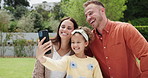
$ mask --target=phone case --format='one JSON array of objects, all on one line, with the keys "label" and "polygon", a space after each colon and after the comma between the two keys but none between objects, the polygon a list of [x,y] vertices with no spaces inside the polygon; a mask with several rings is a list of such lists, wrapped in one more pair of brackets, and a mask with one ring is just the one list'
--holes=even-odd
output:
[{"label": "phone case", "polygon": [[[48,30],[42,30],[38,32],[39,38],[39,40],[42,40],[45,36],[46,38],[43,43],[43,44],[49,41],[49,37]],[[51,50],[50,50],[45,53],[46,54],[50,54],[51,52]]]}]

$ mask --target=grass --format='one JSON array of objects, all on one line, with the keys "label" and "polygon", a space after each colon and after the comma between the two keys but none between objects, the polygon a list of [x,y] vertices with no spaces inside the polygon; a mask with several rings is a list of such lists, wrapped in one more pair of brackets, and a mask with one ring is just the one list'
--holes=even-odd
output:
[{"label": "grass", "polygon": [[0,78],[32,78],[32,73],[34,67],[35,59],[35,58],[0,58]]},{"label": "grass", "polygon": [[[35,59],[36,58],[0,58],[0,78],[32,78],[32,72],[34,67]],[[137,58],[138,63],[140,63],[140,62]]]}]

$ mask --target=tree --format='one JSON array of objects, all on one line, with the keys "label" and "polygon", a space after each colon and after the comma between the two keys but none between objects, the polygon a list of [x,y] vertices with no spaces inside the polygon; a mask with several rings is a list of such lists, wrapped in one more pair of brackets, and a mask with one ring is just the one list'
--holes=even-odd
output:
[{"label": "tree", "polygon": [[53,16],[55,20],[61,20],[65,15],[65,14],[62,9],[61,7],[61,3],[57,3],[59,4],[55,4],[54,8],[51,10],[52,16]]},{"label": "tree", "polygon": [[26,7],[19,5],[20,6],[16,6],[16,8],[13,13],[13,14],[16,19],[20,19],[23,15],[26,15],[29,11]]},{"label": "tree", "polygon": [[46,10],[43,8],[43,5],[38,5],[40,6],[36,7],[36,11],[40,14],[42,15],[44,21],[48,20],[49,19],[48,14],[51,12]]},{"label": "tree", "polygon": [[127,10],[125,10],[124,15],[125,13],[124,17],[124,21],[127,21],[141,18],[148,18],[148,8],[147,4],[148,6],[148,1],[146,0],[127,0],[129,1],[125,4],[127,5]]},{"label": "tree", "polygon": [[42,15],[35,11],[31,11],[31,13],[29,15],[30,18],[33,19],[34,19],[34,29],[42,30],[43,28],[43,24],[42,26],[43,19]]},{"label": "tree", "polygon": [[6,52],[5,43],[7,40],[8,39],[4,38],[3,32],[7,32],[9,27],[9,23],[11,19],[11,15],[6,12],[7,11],[1,10],[0,11],[0,44],[1,48],[0,52],[3,57],[5,52]]},{"label": "tree", "polygon": [[4,7],[5,9],[11,11],[9,12],[14,13],[14,11],[17,7],[18,6],[22,6],[26,7],[30,5],[29,4],[28,0],[4,0]]},{"label": "tree", "polygon": [[66,15],[67,16],[74,18],[77,22],[78,24],[84,26],[84,25],[88,25],[86,21],[85,22],[85,17],[84,12],[83,3],[87,1],[88,0],[62,0],[61,3],[61,7],[63,11]]},{"label": "tree", "polygon": [[17,26],[17,30],[23,32],[37,32],[37,27],[35,30],[34,27],[34,18],[30,18],[30,16],[24,16],[18,21]]},{"label": "tree", "polygon": [[117,21],[121,19],[122,18],[123,18],[124,13],[123,13],[126,9],[127,8],[125,4],[127,0],[100,0],[104,5],[106,8],[106,14],[109,19]]},{"label": "tree", "polygon": [[20,5],[27,6],[25,7],[29,6],[29,4],[28,0],[4,0],[5,4],[5,5],[9,6],[14,7],[15,10],[17,6]]},{"label": "tree", "polygon": [[[78,23],[80,25],[88,25],[85,20],[84,12],[83,3],[87,1],[88,0],[64,0],[60,1],[62,2],[62,8],[64,12],[67,16],[73,17]],[[126,8],[126,5],[124,5],[126,1],[127,0],[101,0],[101,2],[105,5],[106,9],[106,14],[109,19],[114,20],[118,20],[123,17],[123,12]]]},{"label": "tree", "polygon": [[9,27],[10,20],[12,19],[12,16],[5,11],[4,10],[0,10],[0,31],[3,32],[7,32]]}]

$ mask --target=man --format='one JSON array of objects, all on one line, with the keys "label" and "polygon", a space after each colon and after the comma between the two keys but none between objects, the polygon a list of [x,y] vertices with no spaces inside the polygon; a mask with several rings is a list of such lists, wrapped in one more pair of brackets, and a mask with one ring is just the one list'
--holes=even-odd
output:
[{"label": "man", "polygon": [[[87,1],[84,5],[86,20],[90,25],[94,28],[92,32],[93,32],[95,37],[94,41],[90,44],[89,48],[91,48],[86,52],[92,52],[98,61],[100,65],[104,78],[148,78],[148,44],[146,40],[131,24],[119,22],[112,21],[106,18],[105,9],[104,5],[100,2],[96,1]],[[140,61],[140,66],[137,62],[136,58],[138,58]]]}]

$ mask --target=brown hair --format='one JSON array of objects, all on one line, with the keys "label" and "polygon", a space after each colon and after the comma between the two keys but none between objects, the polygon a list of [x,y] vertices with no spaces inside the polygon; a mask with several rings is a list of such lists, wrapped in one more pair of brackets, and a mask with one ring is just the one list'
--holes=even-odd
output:
[{"label": "brown hair", "polygon": [[[59,48],[57,49],[60,49],[61,45],[61,37],[59,35],[59,30],[62,22],[66,20],[70,20],[74,25],[74,29],[77,29],[78,27],[78,25],[74,19],[70,17],[66,17],[61,20],[59,25],[58,28],[56,37],[52,39],[52,43],[55,44],[59,44]],[[69,44],[70,44],[70,43],[69,42]]]},{"label": "brown hair", "polygon": [[90,0],[92,1],[88,1],[83,4],[83,6],[84,8],[91,4],[93,4],[101,6],[105,8],[103,4],[101,2],[94,0]]}]

